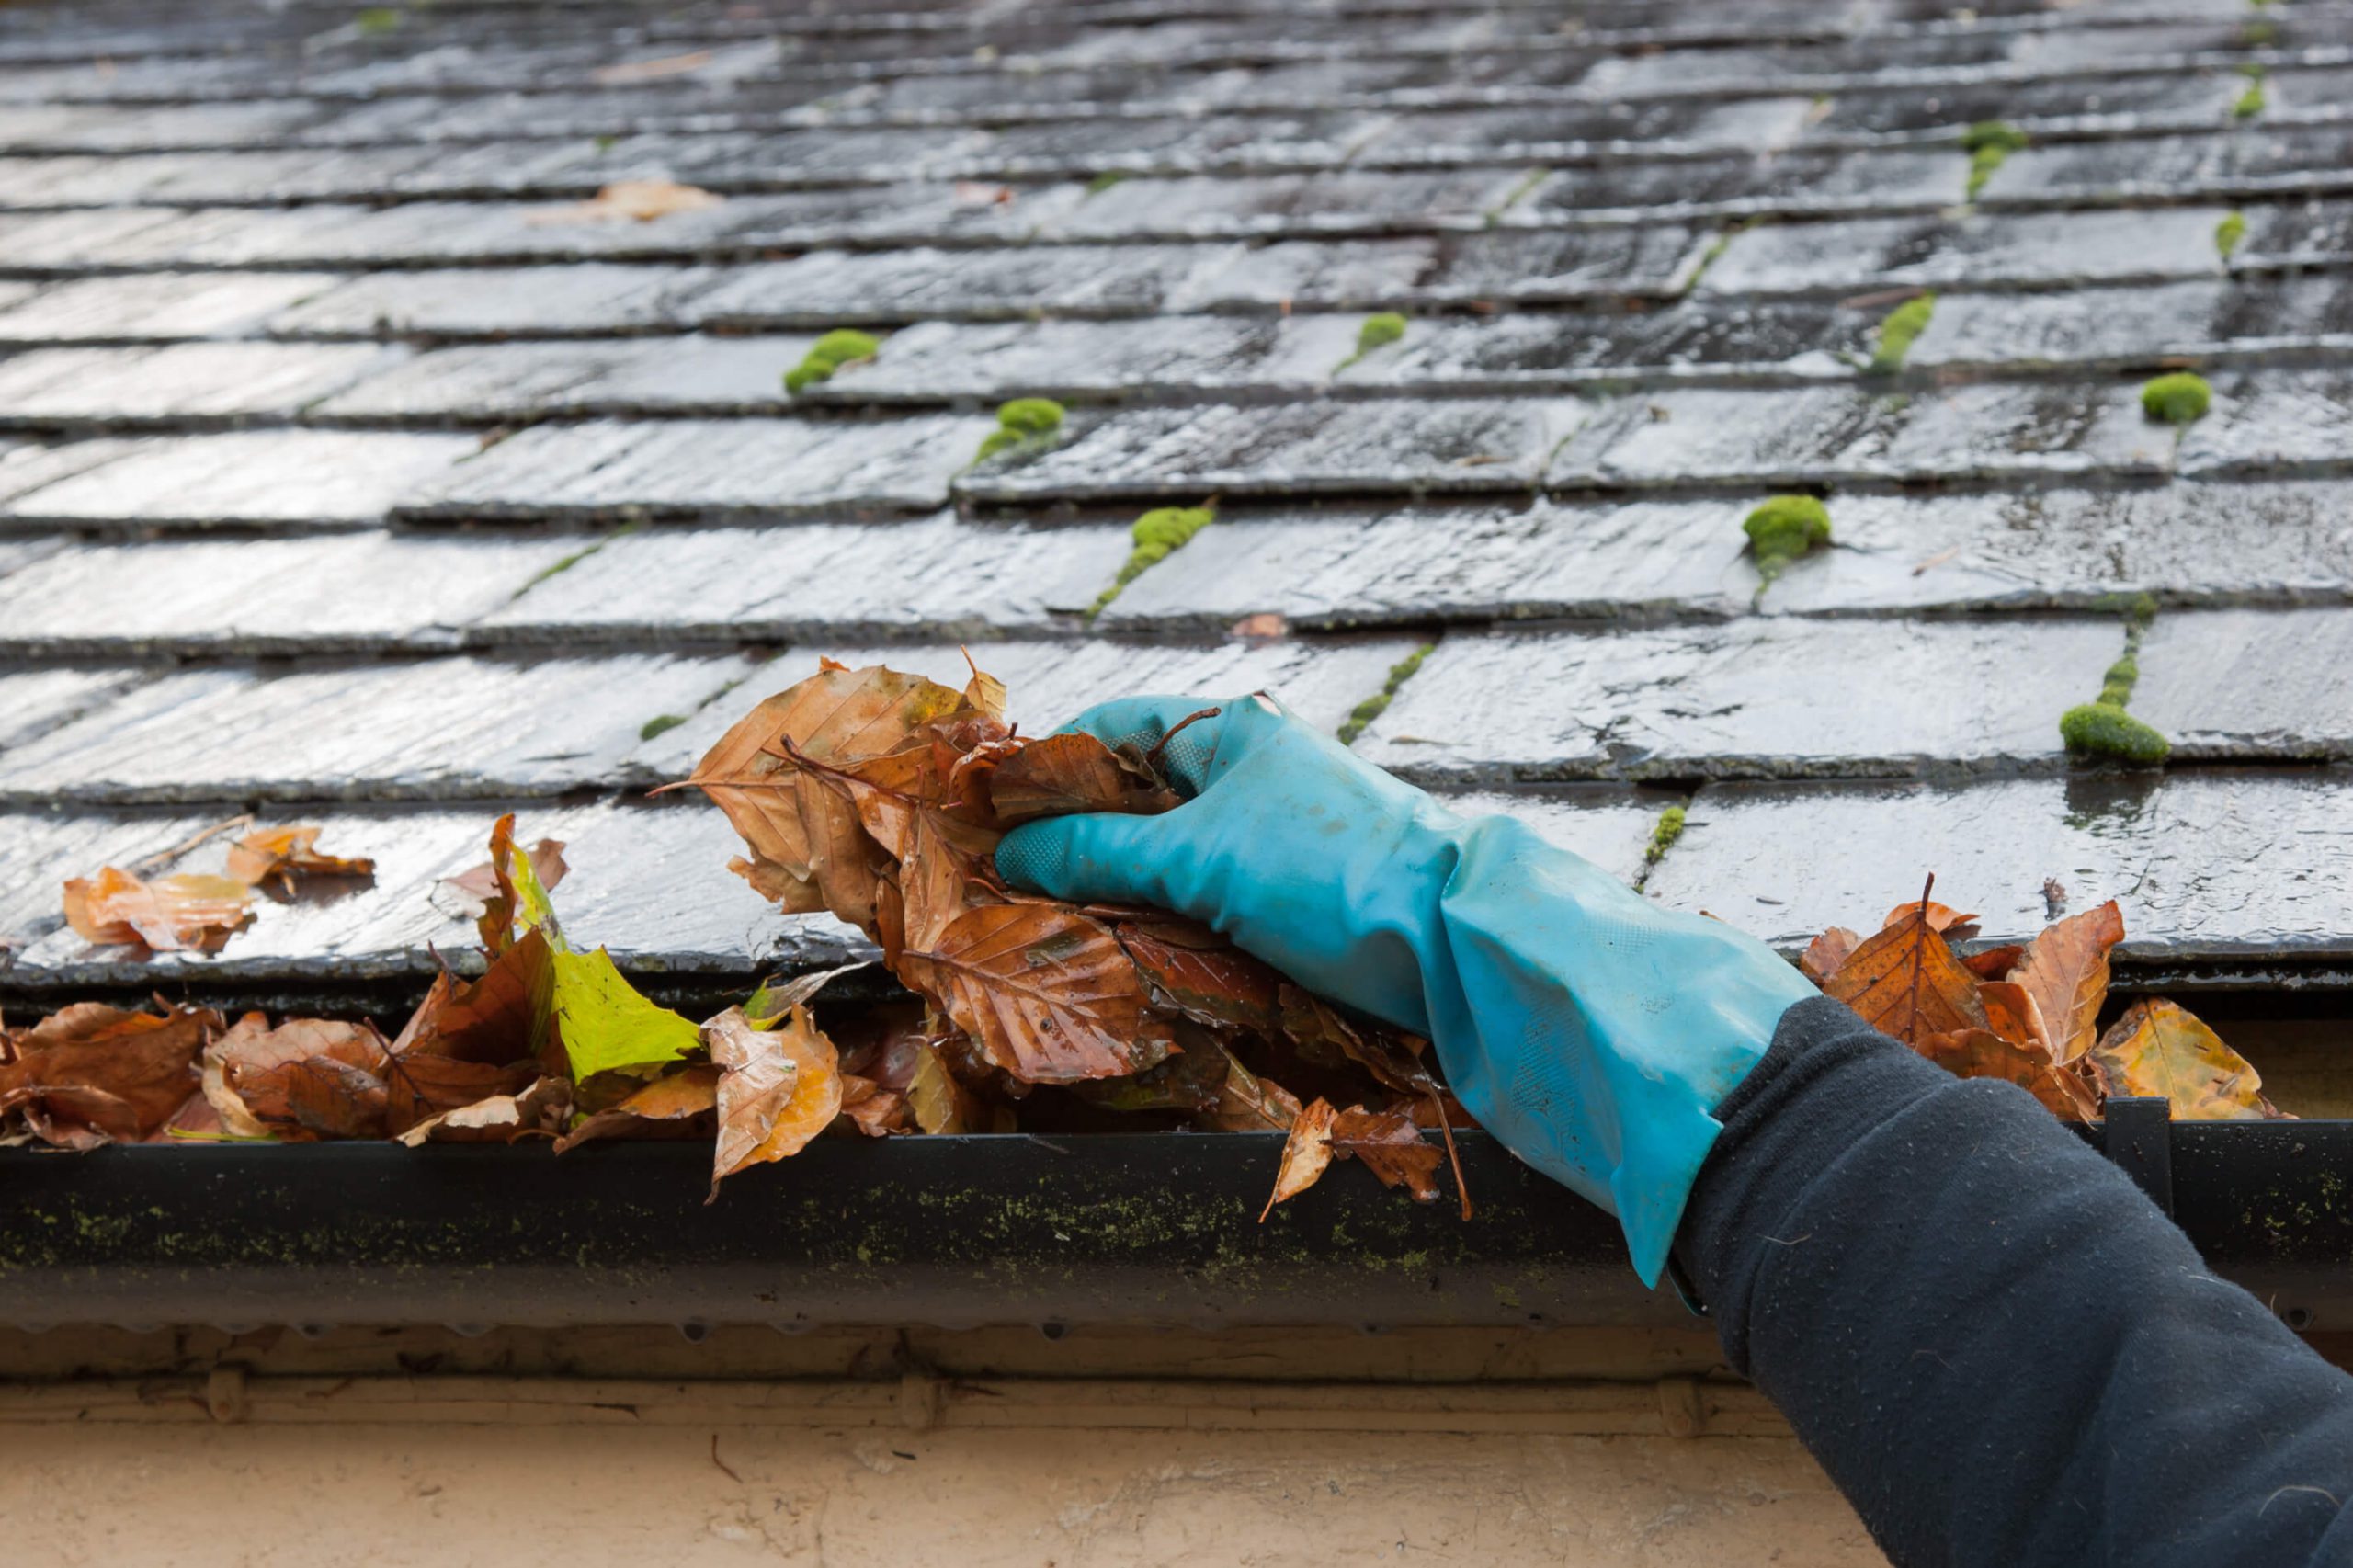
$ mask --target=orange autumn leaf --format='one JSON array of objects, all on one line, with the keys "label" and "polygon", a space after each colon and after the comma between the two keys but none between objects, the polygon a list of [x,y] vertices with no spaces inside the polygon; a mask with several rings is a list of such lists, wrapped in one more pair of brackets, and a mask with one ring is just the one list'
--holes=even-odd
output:
[{"label": "orange autumn leaf", "polygon": [[0,1035],[0,1111],[19,1110],[32,1132],[45,1142],[83,1150],[110,1142],[137,1142],[156,1134],[199,1086],[195,1063],[207,1040],[222,1028],[222,1017],[211,1009],[172,1007],[158,1015],[85,1003],[70,1006],[25,1029]]},{"label": "orange autumn leaf", "polygon": [[1259,1219],[1264,1223],[1273,1208],[1313,1186],[1331,1164],[1335,1154],[1326,1139],[1337,1114],[1333,1105],[1321,1097],[1305,1106],[1294,1121],[1281,1154],[1275,1186]]},{"label": "orange autumn leaf", "polygon": [[1440,1196],[1434,1177],[1440,1156],[1440,1148],[1425,1141],[1410,1109],[1401,1108],[1374,1113],[1358,1106],[1337,1115],[1325,1139],[1336,1157],[1358,1158],[1388,1187],[1406,1186],[1418,1202],[1433,1202]]},{"label": "orange autumn leaf", "polygon": [[99,947],[140,943],[155,951],[217,951],[252,918],[253,892],[244,883],[228,877],[182,873],[145,881],[127,871],[108,865],[91,879],[70,879],[63,884],[63,912],[70,927],[85,940]]},{"label": "orange autumn leaf", "polygon": [[2087,1054],[2087,1062],[2107,1095],[2163,1096],[2169,1102],[2173,1118],[2181,1120],[2259,1119],[2280,1115],[2261,1093],[2261,1079],[2256,1069],[2188,1011],[2164,998],[2137,1001],[2104,1033]]},{"label": "orange autumn leaf", "polygon": [[535,225],[616,222],[649,222],[664,217],[710,209],[723,204],[723,198],[710,191],[665,179],[633,179],[608,183],[589,200],[532,213],[529,221]]},{"label": "orange autumn leaf", "polygon": [[1822,985],[1843,966],[1861,942],[1859,934],[1847,927],[1832,926],[1814,937],[1800,959],[1801,971],[1818,986]]},{"label": "orange autumn leaf", "polygon": [[2032,994],[2051,1031],[2052,1056],[2063,1067],[2080,1060],[2094,1045],[2097,1016],[2109,983],[2109,952],[2125,935],[2120,906],[2112,899],[2099,906],[2046,926],[2029,945],[2007,978]]},{"label": "orange autumn leaf", "polygon": [[837,1053],[831,1040],[813,1024],[805,1005],[794,1005],[780,1028],[756,1029],[738,1008],[730,1008],[702,1027],[703,1039],[721,1074],[714,1089],[719,1125],[709,1201],[715,1199],[722,1180],[752,1165],[793,1155],[831,1125],[841,1109],[844,1091]]},{"label": "orange autumn leaf", "polygon": [[1087,812],[1157,813],[1181,803],[1176,793],[1154,783],[1093,735],[1075,732],[1035,740],[996,765],[990,779],[990,794],[998,821],[1008,827],[1035,818]]},{"label": "orange autumn leaf", "polygon": [[251,887],[275,881],[284,892],[290,893],[297,880],[307,877],[366,878],[374,874],[372,858],[335,857],[320,852],[315,846],[323,829],[316,825],[296,825],[256,830],[237,840],[228,852],[226,870],[230,877]]},{"label": "orange autumn leaf", "polygon": [[383,1074],[390,1051],[381,1034],[366,1021],[292,1018],[273,1028],[262,1013],[248,1013],[204,1051],[202,1081],[205,1096],[230,1133],[242,1137],[272,1137],[297,1142],[322,1139],[378,1138],[385,1136],[388,1093]]},{"label": "orange autumn leaf", "polygon": [[1931,922],[1930,903],[1925,895],[1921,901],[1859,946],[1824,987],[1825,994],[1847,1005],[1873,1027],[1917,1049],[1928,1036],[1988,1026],[1985,1010],[1978,996],[1976,977],[1961,963]]},{"label": "orange autumn leaf", "polygon": [[1137,968],[1108,928],[1083,915],[1047,903],[981,905],[958,915],[929,951],[906,951],[900,972],[919,989],[943,998],[949,1017],[995,1064],[1031,1083],[1058,1083],[1126,1075],[1152,1067],[1176,1049],[1167,1022],[1151,1014]]},{"label": "orange autumn leaf", "polygon": [[554,1153],[561,1154],[586,1142],[615,1136],[641,1138],[688,1136],[696,1133],[698,1121],[716,1109],[718,1086],[723,1069],[715,1063],[695,1063],[648,1083],[611,1108],[590,1114],[554,1142]]},{"label": "orange autumn leaf", "polygon": [[1916,1049],[1928,1059],[1961,1078],[1995,1078],[2020,1085],[2061,1119],[2075,1121],[2091,1120],[2097,1108],[2090,1085],[2070,1070],[2054,1067],[2040,1045],[2018,1043],[1985,1028],[1966,1028],[1927,1037]]},{"label": "orange autumn leaf", "polygon": [[[1973,934],[1978,917],[1975,913],[1963,913],[1931,899],[1925,903],[1926,919],[1931,930],[1953,939],[1961,939]],[[1882,928],[1893,925],[1924,907],[1920,900],[1894,906],[1882,920]]]}]

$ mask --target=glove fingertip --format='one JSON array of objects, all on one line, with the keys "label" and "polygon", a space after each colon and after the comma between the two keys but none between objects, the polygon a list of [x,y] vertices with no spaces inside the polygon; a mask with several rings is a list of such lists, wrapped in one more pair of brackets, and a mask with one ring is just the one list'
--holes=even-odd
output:
[{"label": "glove fingertip", "polygon": [[995,854],[999,875],[1017,888],[1074,902],[1097,900],[1126,901],[1137,898],[1142,869],[1142,835],[1152,819],[1113,814],[1084,814],[1038,820],[1015,828],[1001,840]]}]

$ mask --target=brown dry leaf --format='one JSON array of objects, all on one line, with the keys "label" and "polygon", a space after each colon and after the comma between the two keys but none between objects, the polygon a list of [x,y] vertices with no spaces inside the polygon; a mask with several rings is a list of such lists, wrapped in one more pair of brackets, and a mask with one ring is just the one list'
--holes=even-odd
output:
[{"label": "brown dry leaf", "polygon": [[1284,983],[1278,971],[1233,946],[1208,926],[1171,918],[1148,922],[1126,922],[1114,927],[1115,935],[1144,979],[1155,1003],[1205,1026],[1240,1030],[1272,1038],[1281,1027],[1280,994]]},{"label": "brown dry leaf", "polygon": [[1931,922],[1927,910],[1934,907],[1925,894],[1922,900],[1859,945],[1824,986],[1824,993],[1852,1007],[1868,1024],[1918,1049],[1929,1036],[1987,1027],[1985,1010],[1977,994],[1977,978],[1962,966]]},{"label": "brown dry leaf", "polygon": [[997,820],[1007,827],[1037,818],[1086,812],[1158,813],[1181,803],[1181,797],[1140,777],[1099,739],[1080,732],[1037,739],[996,765],[990,778],[990,796]]},{"label": "brown dry leaf", "polygon": [[724,199],[710,191],[664,179],[635,179],[612,182],[601,187],[594,199],[533,213],[528,222],[536,226],[631,221],[647,222],[672,215],[706,210],[723,204]]},{"label": "brown dry leaf", "polygon": [[844,1096],[841,1116],[862,1135],[880,1138],[909,1131],[913,1114],[904,1091],[882,1088],[869,1079],[847,1073],[842,1074]]},{"label": "brown dry leaf", "polygon": [[2124,937],[2124,926],[2118,903],[2114,900],[2049,926],[2034,938],[2008,978],[2032,994],[2050,1029],[2053,1060],[2063,1067],[2077,1061],[2092,1049],[2097,1034],[2097,1017],[2106,995],[2109,979],[2109,951]]},{"label": "brown dry leaf", "polygon": [[1418,1202],[1434,1202],[1440,1196],[1434,1177],[1442,1151],[1424,1140],[1408,1107],[1373,1112],[1358,1106],[1337,1114],[1325,1138],[1336,1157],[1358,1157],[1388,1187],[1406,1186]]},{"label": "brown dry leaf", "polygon": [[713,1157],[713,1180],[707,1202],[714,1200],[722,1180],[753,1165],[779,1160],[797,1153],[832,1123],[842,1108],[844,1093],[836,1051],[831,1040],[813,1026],[805,1006],[794,1006],[781,1028],[754,1028],[739,1008],[731,1008],[702,1026],[703,1039],[722,1074],[715,1091],[720,1130]]},{"label": "brown dry leaf", "polygon": [[1994,1078],[2019,1085],[2063,1119],[2078,1121],[2090,1119],[2097,1108],[2089,1085],[2072,1071],[2053,1067],[2046,1051],[2038,1045],[2017,1043],[1985,1028],[1973,1028],[1929,1036],[1916,1047],[1922,1055],[1961,1078]]},{"label": "brown dry leaf", "polygon": [[960,207],[1010,205],[1017,199],[1014,190],[1008,186],[981,181],[961,180],[954,183],[952,193],[954,203]]},{"label": "brown dry leaf", "polygon": [[1815,937],[1801,958],[1800,966],[1802,973],[1818,986],[1822,985],[1843,966],[1861,941],[1859,935],[1849,927],[1832,926]]},{"label": "brown dry leaf", "polygon": [[69,1148],[90,1148],[108,1142],[137,1142],[153,1135],[178,1111],[197,1085],[195,1063],[207,1040],[223,1027],[221,1016],[210,1009],[171,1007],[157,1015],[86,1003],[67,1006],[27,1029],[6,1035],[0,1054],[0,1112],[20,1108],[34,1133],[45,1142]]},{"label": "brown dry leaf", "polygon": [[963,697],[968,705],[990,720],[1002,722],[1006,714],[1008,693],[1005,684],[996,677],[982,670],[967,650],[963,652],[971,676],[963,690]]},{"label": "brown dry leaf", "polygon": [[927,1040],[916,1044],[915,1062],[905,1093],[911,1114],[923,1132],[933,1134],[978,1132],[988,1129],[991,1119],[986,1107],[955,1077],[938,1043]]},{"label": "brown dry leaf", "polygon": [[610,1108],[589,1115],[554,1142],[554,1152],[560,1154],[584,1142],[613,1136],[640,1138],[689,1136],[699,1132],[698,1119],[715,1110],[717,1088],[722,1070],[714,1063],[696,1063],[647,1084]]},{"label": "brown dry leaf", "polygon": [[[509,813],[499,819],[493,831],[494,858],[436,884],[456,893],[462,916],[476,920],[485,947],[495,956],[512,937],[514,893],[510,883],[504,874],[505,849],[512,844],[513,814]],[[541,838],[525,855],[542,889],[551,892],[569,873],[562,841]]]},{"label": "brown dry leaf", "polygon": [[1136,966],[1109,929],[1094,920],[1047,903],[983,905],[958,915],[929,950],[906,950],[899,967],[903,980],[942,1000],[951,1019],[996,1064],[1029,1083],[1060,1083],[1131,1074],[1147,1069],[1172,1053],[1175,1042],[1165,1021],[1151,1014]]},{"label": "brown dry leaf", "polygon": [[[1930,900],[1926,902],[1926,916],[1930,929],[1953,940],[1964,939],[1975,932],[1977,914],[1959,912],[1945,904]],[[1894,906],[1883,919],[1882,927],[1892,926],[1923,907],[1921,900]]]},{"label": "brown dry leaf", "polygon": [[1414,1099],[1437,1092],[1438,1085],[1418,1060],[1421,1040],[1380,1024],[1357,1025],[1343,1017],[1332,1006],[1299,986],[1283,982],[1279,992],[1282,1030],[1308,1058],[1335,1065],[1349,1061],[1366,1069],[1384,1088]]},{"label": "brown dry leaf", "polygon": [[263,1013],[248,1013],[204,1051],[202,1088],[225,1128],[238,1137],[272,1137],[296,1142],[385,1136],[388,1100],[384,1074],[389,1050],[381,1035],[369,1023],[311,1018],[290,1019],[273,1029]]},{"label": "brown dry leaf", "polygon": [[552,969],[545,933],[534,927],[493,959],[483,978],[468,983],[443,970],[390,1048],[385,1069],[389,1131],[397,1134],[427,1119],[483,1098],[517,1094],[542,1070],[539,1058],[546,1051],[554,1072],[563,1071],[546,1029],[552,993]]},{"label": "brown dry leaf", "polygon": [[1226,1071],[1219,1085],[1216,1105],[1199,1119],[1199,1125],[1210,1131],[1290,1131],[1302,1112],[1300,1100],[1280,1085],[1250,1071],[1221,1044],[1211,1047],[1225,1058]]},{"label": "brown dry leaf", "polygon": [[2007,944],[1988,949],[1962,959],[1963,965],[1983,980],[1997,982],[2008,979],[2026,950],[2022,944]]},{"label": "brown dry leaf", "polygon": [[1229,628],[1229,635],[1255,644],[1261,644],[1282,640],[1290,634],[1289,623],[1283,616],[1275,612],[1258,612],[1242,618]]},{"label": "brown dry leaf", "polygon": [[1987,1013],[1987,1028],[2013,1044],[2031,1045],[2050,1056],[2053,1044],[2048,1025],[2032,993],[2013,982],[1981,982],[1978,995]]},{"label": "brown dry leaf", "polygon": [[239,839],[227,853],[227,875],[251,887],[275,881],[284,892],[291,893],[297,880],[307,877],[364,878],[374,875],[374,860],[365,858],[338,858],[317,851],[316,842],[324,829],[315,825],[299,825],[256,830]]},{"label": "brown dry leaf", "polygon": [[1282,1153],[1274,1189],[1259,1218],[1263,1224],[1274,1207],[1313,1187],[1333,1162],[1334,1151],[1326,1140],[1337,1114],[1329,1101],[1319,1097],[1305,1107],[1294,1119]]},{"label": "brown dry leaf", "polygon": [[2256,1070],[2189,1012],[2168,1000],[2157,998],[2134,1003],[2099,1039],[2086,1057],[2105,1093],[2110,1096],[2160,1096],[2169,1100],[2174,1119],[2184,1120],[2257,1119],[2280,1115],[2260,1093],[2261,1081]]},{"label": "brown dry leaf", "polygon": [[553,1135],[572,1111],[572,1085],[563,1077],[549,1075],[539,1079],[520,1093],[479,1100],[420,1121],[397,1136],[396,1142],[413,1148],[430,1142],[510,1142],[530,1135]]},{"label": "brown dry leaf", "polygon": [[142,944],[153,951],[188,950],[216,952],[252,918],[253,892],[244,883],[227,877],[183,873],[146,881],[112,866],[102,868],[94,879],[69,879],[63,885],[63,912],[70,927],[85,941],[99,946]]}]

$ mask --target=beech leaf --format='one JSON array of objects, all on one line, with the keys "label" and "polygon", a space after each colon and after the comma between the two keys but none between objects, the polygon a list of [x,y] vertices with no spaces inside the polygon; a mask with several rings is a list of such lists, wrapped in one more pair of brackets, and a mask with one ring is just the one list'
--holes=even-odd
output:
[{"label": "beech leaf", "polygon": [[1426,1141],[1409,1108],[1395,1108],[1373,1113],[1359,1106],[1337,1114],[1325,1139],[1336,1156],[1360,1158],[1387,1187],[1406,1186],[1418,1202],[1433,1202],[1440,1196],[1434,1177],[1442,1151]]},{"label": "beech leaf", "polygon": [[1131,767],[1095,736],[1074,732],[1035,740],[997,764],[991,776],[990,793],[997,819],[1006,826],[1042,817],[1086,812],[1158,813],[1182,803],[1179,796],[1136,773]]},{"label": "beech leaf", "polygon": [[1843,966],[1862,940],[1858,932],[1843,926],[1832,926],[1813,939],[1800,960],[1801,971],[1818,986],[1822,985]]},{"label": "beech leaf", "polygon": [[772,1162],[796,1153],[832,1123],[842,1108],[843,1090],[837,1053],[831,1040],[813,1025],[804,1006],[795,1005],[780,1028],[755,1028],[738,1007],[729,1009],[703,1026],[702,1036],[721,1074],[715,1089],[719,1125],[709,1201],[714,1200],[722,1179],[756,1164]]},{"label": "beech leaf", "polygon": [[108,1142],[136,1142],[152,1136],[172,1118],[198,1086],[195,1062],[209,1039],[222,1028],[222,1017],[211,1009],[171,1007],[162,1013],[129,1012],[94,1002],[69,1006],[24,1030],[0,1034],[0,1111],[18,1108],[38,1138],[64,1147],[86,1148]]},{"label": "beech leaf", "polygon": [[381,1035],[368,1022],[297,1017],[272,1028],[263,1013],[248,1013],[204,1051],[202,1081],[205,1096],[230,1133],[244,1137],[267,1136],[296,1142],[322,1139],[381,1138],[387,1131],[388,1093],[385,1075],[390,1051]]},{"label": "beech leaf", "polygon": [[590,200],[533,213],[529,221],[536,225],[631,221],[644,222],[679,213],[706,210],[722,204],[724,199],[710,191],[664,179],[633,179],[607,183]]},{"label": "beech leaf", "polygon": [[976,906],[955,918],[930,950],[905,952],[899,969],[918,989],[941,997],[952,1020],[999,1066],[1031,1083],[1059,1083],[1130,1074],[1150,1067],[1172,1052],[1175,1042],[1165,1021],[1150,1014],[1136,966],[1109,929],[1091,918],[1049,905],[1023,903]]},{"label": "beech leaf", "polygon": [[2125,935],[2120,906],[2112,900],[2095,908],[2048,926],[2030,943],[2007,977],[2033,995],[2050,1028],[2052,1057],[2061,1065],[2073,1063],[2091,1050],[2097,1036],[2097,1019],[2109,983],[2109,952]]},{"label": "beech leaf", "polygon": [[1918,1049],[1929,1036],[1987,1027],[1986,1012],[1977,994],[1977,979],[1959,961],[1926,911],[1933,907],[1925,896],[1882,929],[1861,943],[1824,985],[1825,994],[1846,1004],[1876,1028]]},{"label": "beech leaf", "polygon": [[154,951],[185,950],[216,952],[252,918],[253,892],[244,883],[229,877],[182,873],[145,881],[127,871],[108,865],[91,879],[70,879],[63,884],[63,912],[70,927],[85,940],[98,947],[139,943]]},{"label": "beech leaf", "polygon": [[1995,1078],[2019,1085],[2063,1120],[2090,1120],[2097,1107],[2090,1086],[2070,1070],[2053,1067],[2047,1052],[2039,1044],[2016,1042],[1986,1028],[1972,1028],[1927,1037],[1917,1047],[1921,1054],[1962,1078]]},{"label": "beech leaf", "polygon": [[372,878],[375,864],[371,858],[334,857],[316,850],[316,842],[324,829],[313,824],[254,830],[236,841],[228,851],[226,869],[230,877],[250,887],[273,881],[290,894],[298,880],[309,877]]},{"label": "beech leaf", "polygon": [[1319,1097],[1306,1106],[1295,1119],[1282,1152],[1274,1189],[1259,1218],[1263,1224],[1274,1207],[1312,1187],[1332,1163],[1334,1153],[1326,1139],[1337,1114],[1329,1101]]},{"label": "beech leaf", "polygon": [[2169,1100],[2173,1119],[2183,1120],[2256,1119],[2280,1115],[2262,1095],[2259,1074],[2193,1014],[2168,1000],[2157,998],[2134,1003],[2088,1051],[2088,1062],[2108,1096],[2160,1096]]}]

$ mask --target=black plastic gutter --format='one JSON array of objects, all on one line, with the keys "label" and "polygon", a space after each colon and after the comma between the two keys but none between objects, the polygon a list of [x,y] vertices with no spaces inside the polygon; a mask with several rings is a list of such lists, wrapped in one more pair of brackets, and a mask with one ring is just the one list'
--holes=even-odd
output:
[{"label": "black plastic gutter", "polygon": [[[1422,1207],[1346,1165],[1259,1224],[1281,1141],[1273,1135],[1154,1133],[1051,1138],[1023,1135],[821,1141],[790,1161],[736,1176],[707,1208],[708,1150],[699,1142],[594,1144],[566,1154],[501,1146],[125,1147],[76,1155],[0,1150],[0,1324],[1316,1324],[1373,1329],[1418,1325],[1689,1324],[1676,1296],[1638,1285],[1612,1221],[1473,1134],[1460,1141],[1476,1218],[1464,1222],[1451,1200]],[[2118,1117],[2116,1133],[2092,1128],[2171,1209],[2207,1258],[2298,1328],[2353,1327],[2353,1121],[2180,1124]]]}]

